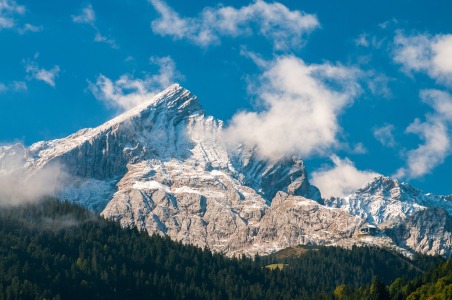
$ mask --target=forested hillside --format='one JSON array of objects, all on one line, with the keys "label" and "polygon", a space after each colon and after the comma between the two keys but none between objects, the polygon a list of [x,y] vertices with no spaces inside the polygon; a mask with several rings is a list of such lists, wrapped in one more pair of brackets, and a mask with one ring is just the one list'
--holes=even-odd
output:
[{"label": "forested hillside", "polygon": [[404,276],[395,280],[387,286],[380,281],[378,277],[375,277],[371,285],[365,285],[358,288],[352,288],[346,285],[338,286],[333,293],[336,299],[344,300],[367,299],[380,299],[403,300],[401,299],[416,300],[426,299],[433,300],[448,300],[452,299],[452,260],[450,260],[441,264],[432,270],[416,278],[411,280]]},{"label": "forested hillside", "polygon": [[[384,283],[389,284],[398,277],[407,276],[393,288],[401,289],[414,277],[444,261],[440,258],[419,257],[412,261],[383,249],[365,248],[355,248],[348,250],[332,247],[309,248],[300,255],[257,257],[255,261],[249,258],[229,259],[219,254],[214,254],[208,250],[181,244],[159,236],[149,237],[146,232],[139,232],[135,229],[123,229],[115,222],[105,220],[81,207],[65,202],[50,199],[38,205],[30,205],[12,208],[0,208],[0,299],[30,298],[35,299],[81,299],[85,298],[132,299],[146,298],[152,299],[329,299],[355,294],[366,295],[369,286],[357,287],[371,283],[376,274]],[[284,270],[270,270],[264,267],[272,263],[285,263]],[[440,280],[445,273],[438,273],[435,278]]]}]

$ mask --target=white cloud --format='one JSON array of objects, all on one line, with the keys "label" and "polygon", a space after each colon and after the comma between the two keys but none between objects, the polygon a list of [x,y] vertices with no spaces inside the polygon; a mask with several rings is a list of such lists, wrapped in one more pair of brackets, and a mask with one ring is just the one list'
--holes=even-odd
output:
[{"label": "white cloud", "polygon": [[383,146],[389,147],[391,148],[396,146],[396,143],[393,132],[395,129],[394,125],[390,124],[387,124],[381,127],[374,128],[373,133],[374,136],[376,140],[380,142]]},{"label": "white cloud", "polygon": [[426,120],[423,122],[417,119],[407,127],[406,132],[418,135],[423,142],[416,149],[410,150],[407,154],[407,165],[397,170],[395,176],[401,178],[417,178],[429,173],[437,166],[442,164],[451,151],[451,142],[450,138],[451,134],[452,116],[452,95],[443,91],[435,90],[422,90],[421,97],[424,102],[432,106],[434,113],[426,115]]},{"label": "white cloud", "polygon": [[442,35],[442,34],[433,36],[425,34],[410,36],[406,36],[399,31],[394,38],[395,51],[394,49],[394,61],[402,65],[405,72],[409,73],[413,71],[420,72],[425,72],[439,83],[452,86],[452,34]]},{"label": "white cloud", "polygon": [[375,36],[370,36],[370,35],[366,33],[361,33],[354,41],[355,45],[358,46],[367,48],[370,47],[377,49],[381,48],[386,40],[386,38],[379,39]]},{"label": "white cloud", "polygon": [[354,39],[355,45],[365,47],[369,47],[368,34],[364,33],[361,33],[355,40]]},{"label": "white cloud", "polygon": [[269,3],[259,0],[247,6],[236,8],[229,6],[205,7],[198,17],[194,18],[183,18],[162,0],[148,0],[158,12],[160,14],[160,18],[152,22],[152,29],[156,34],[171,36],[175,39],[186,39],[200,46],[206,46],[219,44],[222,36],[230,37],[247,36],[252,35],[254,31],[258,34],[272,41],[276,49],[284,50],[293,47],[299,47],[303,41],[303,36],[320,26],[316,16],[296,10],[292,11],[279,2]]},{"label": "white cloud", "polygon": [[135,60],[136,59],[132,56],[127,56],[124,61],[125,62],[131,62]]},{"label": "white cloud", "polygon": [[43,27],[41,26],[37,26],[27,23],[21,28],[17,30],[20,34],[24,34],[28,32],[39,32],[43,30]]},{"label": "white cloud", "polygon": [[103,101],[108,105],[121,110],[128,110],[142,103],[149,101],[154,95],[183,77],[176,69],[174,61],[169,57],[151,57],[150,62],[159,66],[159,73],[152,75],[146,74],[144,79],[134,78],[128,74],[122,75],[118,80],[114,81],[101,74],[97,79],[95,83],[89,82],[89,88],[96,98]]},{"label": "white cloud", "polygon": [[14,81],[12,82],[7,84],[3,83],[0,83],[0,93],[3,92],[13,91],[16,92],[26,91],[27,90],[27,86],[25,82],[21,81]]},{"label": "white cloud", "polygon": [[96,15],[91,3],[88,3],[83,6],[79,15],[71,16],[74,23],[91,25],[95,32],[94,41],[96,42],[105,43],[109,45],[115,49],[119,48],[115,40],[102,34],[96,25]]},{"label": "white cloud", "polygon": [[322,154],[338,144],[337,137],[340,130],[337,117],[348,105],[352,104],[354,99],[360,92],[360,88],[357,82],[357,78],[360,74],[359,70],[338,65],[327,63],[316,65],[308,65],[302,60],[293,56],[282,56],[267,64],[266,71],[257,79],[257,86],[249,88],[256,94],[258,103],[262,105],[263,110],[259,112],[239,112],[232,119],[229,126],[225,131],[225,138],[232,143],[242,143],[257,147],[257,151],[262,157],[275,160],[294,154],[300,154],[306,156],[317,154]]},{"label": "white cloud", "polygon": [[94,40],[96,42],[102,42],[107,44],[111,46],[112,48],[117,49],[118,47],[116,41],[103,35],[98,31],[97,30]]},{"label": "white cloud", "polygon": [[389,86],[389,83],[395,79],[390,78],[383,74],[371,70],[366,72],[366,84],[372,94],[372,95],[379,96],[386,98],[390,98],[392,96],[392,92]]},{"label": "white cloud", "polygon": [[430,89],[432,90],[425,90],[421,91],[421,97],[424,102],[428,104],[434,109],[436,116],[444,121],[452,121],[452,95],[446,92],[438,90]]},{"label": "white cloud", "polygon": [[78,15],[72,16],[72,18],[73,22],[83,24],[88,24],[94,26],[96,19],[95,13],[90,3],[88,3],[83,6],[80,14]]},{"label": "white cloud", "polygon": [[325,198],[336,197],[344,197],[352,193],[369,181],[381,174],[371,171],[361,171],[356,168],[352,161],[351,162],[348,158],[342,159],[334,155],[330,158],[334,162],[334,167],[329,168],[317,171],[312,173],[311,183],[319,188],[323,197]]},{"label": "white cloud", "polygon": [[25,7],[16,3],[16,1],[12,0],[0,0],[0,30],[3,29],[11,29],[15,27],[16,25],[16,17],[19,15],[23,15],[25,12]]},{"label": "white cloud", "polygon": [[30,77],[44,82],[53,87],[55,87],[55,80],[57,76],[58,78],[60,71],[60,69],[58,65],[54,66],[52,69],[48,69],[40,68],[37,64],[36,62],[30,61],[25,65],[25,69],[27,73]]},{"label": "white cloud", "polygon": [[363,143],[358,143],[354,145],[353,145],[351,149],[348,151],[349,153],[358,154],[366,154],[367,152],[367,150]]},{"label": "white cloud", "polygon": [[382,29],[384,29],[388,28],[389,25],[394,25],[398,24],[398,20],[394,18],[390,19],[392,20],[388,20],[379,24],[378,26]]}]

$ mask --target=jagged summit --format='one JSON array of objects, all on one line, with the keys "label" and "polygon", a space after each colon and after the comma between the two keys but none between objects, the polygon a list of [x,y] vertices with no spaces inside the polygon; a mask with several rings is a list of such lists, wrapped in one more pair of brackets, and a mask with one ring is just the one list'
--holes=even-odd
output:
[{"label": "jagged summit", "polygon": [[386,176],[376,176],[373,180],[369,181],[366,185],[359,189],[354,193],[367,193],[374,194],[378,192],[383,193],[391,193],[392,190],[398,190],[399,194],[408,193],[416,196],[422,194],[421,190],[415,188],[409,184],[405,182],[401,182],[397,179]]},{"label": "jagged summit", "polygon": [[33,144],[30,148],[31,151],[38,152],[44,148],[60,142],[68,142],[66,146],[76,146],[94,137],[99,134],[117,126],[123,123],[129,122],[141,116],[143,118],[152,110],[156,110],[173,111],[173,113],[181,115],[204,114],[204,110],[199,103],[197,97],[191,94],[191,92],[177,84],[173,84],[147,101],[125,112],[114,118],[95,128],[88,128],[82,129],[75,133],[65,138],[46,142],[40,142]]},{"label": "jagged summit", "polygon": [[[258,233],[261,220],[270,208],[272,200],[280,190],[290,197],[309,198],[320,201],[320,194],[317,189],[309,184],[304,163],[297,157],[278,162],[263,161],[256,153],[254,147],[227,145],[223,139],[223,122],[205,114],[196,96],[176,83],[144,103],[95,128],[83,129],[65,138],[40,142],[23,149],[26,165],[30,172],[44,168],[54,162],[63,166],[69,177],[58,197],[79,203],[101,213],[105,216],[119,220],[123,226],[135,226],[145,229],[150,233],[166,234],[178,240],[228,253],[248,251],[253,239]],[[314,206],[319,204],[313,200]]]},{"label": "jagged summit", "polygon": [[390,221],[393,222],[403,219],[419,211],[432,207],[439,207],[444,209],[450,214],[452,214],[452,202],[450,197],[439,196],[431,194],[426,194],[408,184],[386,176],[378,176],[356,191],[347,197],[326,199],[327,206],[345,209],[354,215],[360,216],[366,219],[370,224],[378,224]]},{"label": "jagged summit", "polygon": [[[90,128],[82,129],[75,133],[65,138],[48,141],[37,142],[29,147],[27,156],[34,158],[33,164],[37,167],[41,167],[49,161],[64,155],[69,152],[89,144],[95,146],[97,140],[100,140],[103,145],[100,150],[103,157],[106,158],[112,147],[118,147],[123,148],[124,152],[127,152],[130,144],[139,145],[148,143],[149,133],[155,130],[156,124],[160,125],[159,129],[162,135],[162,129],[166,127],[167,131],[171,130],[176,131],[174,127],[184,119],[196,116],[204,117],[204,111],[197,99],[192,93],[178,84],[174,84],[163,91],[155,95],[152,99],[133,108],[95,128]],[[77,171],[77,175],[85,176],[87,172],[81,173]],[[91,174],[97,178],[96,173]],[[125,163],[127,158],[121,161]],[[174,120],[170,123],[168,119]],[[103,172],[99,169],[101,175]]]},{"label": "jagged summit", "polygon": [[132,117],[151,107],[158,107],[161,109],[169,109],[167,110],[177,109],[180,111],[187,109],[193,111],[203,110],[201,106],[198,101],[197,97],[188,90],[183,87],[179,84],[175,83],[158,93],[147,101],[142,103],[131,109],[123,113],[117,117],[109,121],[113,123]]},{"label": "jagged summit", "polygon": [[148,101],[140,104],[98,127],[95,129],[101,130],[133,118],[145,113],[150,110],[154,109],[161,110],[175,111],[180,114],[188,115],[197,113],[201,114],[205,113],[202,107],[199,103],[197,97],[188,90],[184,88],[179,84],[176,83],[170,86],[156,95]]},{"label": "jagged summit", "polygon": [[368,182],[362,187],[357,190],[357,192],[360,191],[364,192],[365,191],[371,191],[377,189],[391,190],[392,189],[400,186],[400,184],[398,180],[387,176],[380,175]]},{"label": "jagged summit", "polygon": [[232,147],[226,145],[222,133],[223,122],[205,114],[195,95],[178,84],[174,84],[158,94],[148,101],[95,128],[83,129],[74,134],[62,139],[35,143],[28,148],[29,163],[36,168],[44,167],[49,161],[57,160],[62,162],[71,174],[84,178],[94,178],[100,180],[116,180],[126,174],[129,164],[141,161],[156,160],[170,161],[174,160],[183,161],[202,171],[213,170],[227,173],[241,184],[248,186],[256,191],[269,203],[279,189],[294,195],[299,195],[319,201],[321,200],[319,191],[308,183],[304,163],[297,157],[278,162],[270,162],[263,160],[257,156],[253,147],[240,146]]},{"label": "jagged summit", "polygon": [[[124,226],[135,226],[152,234],[168,235],[173,239],[211,249],[228,255],[266,253],[301,244],[330,244],[348,246],[357,242],[356,235],[364,223],[380,225],[384,223],[403,224],[407,218],[432,207],[438,207],[452,213],[451,198],[423,194],[409,185],[387,177],[378,177],[348,197],[326,199],[323,204],[319,190],[310,184],[304,163],[299,157],[292,157],[283,161],[273,162],[261,159],[253,147],[227,144],[223,139],[223,122],[205,114],[195,95],[176,83],[144,103],[95,128],[83,129],[65,138],[35,143],[27,148],[19,145],[0,147],[0,175],[8,169],[9,157],[22,156],[26,172],[34,172],[55,164],[61,165],[68,175],[64,187],[57,196],[80,204],[118,221]],[[447,241],[434,248],[419,248],[415,239],[410,248],[449,254]],[[396,239],[405,240],[400,235],[405,233],[402,229]],[[441,231],[446,240],[449,233]]]}]

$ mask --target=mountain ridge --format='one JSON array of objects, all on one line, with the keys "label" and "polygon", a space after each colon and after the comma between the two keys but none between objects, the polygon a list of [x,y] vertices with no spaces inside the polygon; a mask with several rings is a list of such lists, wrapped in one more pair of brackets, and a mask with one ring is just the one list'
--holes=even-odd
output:
[{"label": "mountain ridge", "polygon": [[[260,159],[254,146],[227,144],[223,136],[223,122],[205,114],[196,96],[176,83],[158,94],[153,99],[95,128],[83,129],[65,138],[33,144],[29,147],[0,148],[0,167],[6,165],[8,156],[22,152],[23,169],[31,174],[52,164],[59,164],[65,169],[64,187],[57,196],[83,205],[119,222],[126,227],[136,226],[149,232],[169,236],[173,239],[230,255],[249,254],[266,254],[300,244],[335,245],[346,247],[356,244],[373,244],[394,248],[408,255],[414,251],[437,253],[450,253],[449,231],[436,231],[444,241],[429,248],[415,242],[405,243],[385,233],[386,228],[398,226],[415,213],[437,206],[451,214],[452,206],[449,197],[422,194],[419,190],[385,177],[378,178],[348,197],[323,199],[318,189],[309,183],[307,171],[301,157],[293,156],[277,162]],[[376,224],[381,230],[377,236],[360,236],[360,230],[366,223]],[[426,221],[413,223],[412,230],[422,231]]]}]

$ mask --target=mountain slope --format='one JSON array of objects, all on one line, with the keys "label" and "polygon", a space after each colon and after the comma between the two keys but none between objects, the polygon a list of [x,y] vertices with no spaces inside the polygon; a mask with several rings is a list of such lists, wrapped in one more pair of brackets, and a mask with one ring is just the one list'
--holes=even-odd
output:
[{"label": "mountain slope", "polygon": [[[56,196],[85,206],[121,223],[125,227],[136,227],[147,230],[149,234],[167,235],[173,239],[230,255],[249,254],[265,254],[300,244],[335,245],[350,247],[354,244],[368,244],[390,247],[409,254],[415,251],[446,254],[450,253],[449,228],[441,229],[443,221],[433,222],[437,228],[433,230],[430,238],[436,237],[440,242],[429,248],[417,238],[409,242],[408,236],[419,236],[419,232],[424,232],[428,222],[414,222],[409,233],[389,234],[383,230],[403,224],[410,216],[436,206],[452,214],[451,197],[426,195],[406,184],[384,177],[377,178],[348,197],[322,199],[319,190],[309,183],[305,166],[301,158],[296,156],[275,162],[260,159],[253,147],[242,145],[230,145],[223,138],[223,122],[206,115],[196,97],[187,90],[176,84],[156,95],[153,99],[95,128],[82,130],[65,138],[35,143],[28,148],[18,145],[0,147],[0,175],[24,172],[26,177],[56,166],[64,170],[61,180],[64,186]],[[367,223],[379,226],[378,234],[362,236],[360,230]]]},{"label": "mountain slope", "polygon": [[430,194],[424,194],[419,190],[406,183],[402,183],[397,180],[388,177],[380,176],[371,181],[362,188],[345,198],[332,198],[324,200],[327,206],[345,209],[353,215],[359,216],[365,219],[372,224],[380,224],[386,222],[393,222],[404,219],[412,214],[430,207],[440,207],[444,209],[451,215],[452,213],[452,197],[438,196]]},{"label": "mountain slope", "polygon": [[335,198],[325,199],[325,205],[344,210],[353,215],[361,218],[370,224],[375,225],[396,244],[407,250],[435,255],[436,254],[447,256],[452,255],[452,217],[452,196],[439,196],[431,194],[426,194],[410,185],[388,177],[380,176],[371,181],[346,198]]},{"label": "mountain slope", "polygon": [[21,150],[25,158],[24,168],[32,173],[53,164],[61,164],[68,175],[63,189],[58,196],[102,212],[103,216],[120,221],[123,226],[135,226],[145,229],[150,233],[165,234],[184,242],[207,247],[220,252],[241,252],[251,244],[254,236],[258,231],[259,222],[269,208],[272,198],[280,191],[321,201],[319,190],[309,184],[305,167],[301,159],[297,157],[278,162],[270,162],[258,158],[253,148],[239,145],[235,147],[227,146],[222,137],[222,122],[206,115],[196,97],[179,85],[173,85],[153,98],[147,103],[137,107],[94,129],[84,129],[66,138],[37,143]]},{"label": "mountain slope", "polygon": [[259,257],[254,261],[248,258],[231,259],[204,249],[182,244],[156,235],[150,237],[135,229],[122,228],[115,222],[108,221],[81,207],[53,199],[38,204],[0,209],[0,299],[205,299],[316,299],[320,294],[331,293],[338,284],[346,284],[353,287],[369,283],[375,273],[388,283],[398,277],[404,275],[410,278],[420,274],[420,270],[427,270],[444,260],[420,256],[415,260],[407,260],[394,253],[381,249],[358,247],[348,250],[332,247],[317,247],[299,257],[286,258],[283,262],[289,265],[281,272],[268,270],[263,266],[280,261],[272,257]]}]

